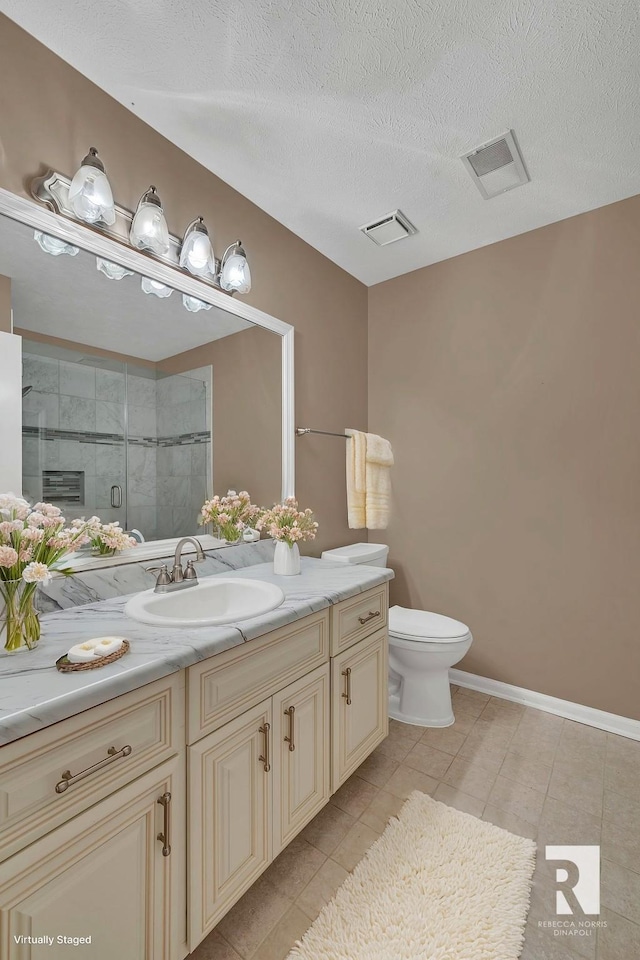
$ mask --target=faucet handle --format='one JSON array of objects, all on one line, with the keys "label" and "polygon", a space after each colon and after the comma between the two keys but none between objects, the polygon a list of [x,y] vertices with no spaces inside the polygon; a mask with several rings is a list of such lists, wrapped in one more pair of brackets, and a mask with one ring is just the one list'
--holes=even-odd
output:
[{"label": "faucet handle", "polygon": [[190,559],[187,562],[185,571],[184,572],[184,580],[198,580],[197,574],[194,567],[194,562],[201,562]]},{"label": "faucet handle", "polygon": [[168,571],[166,563],[163,563],[159,566],[155,566],[144,568],[148,572],[158,572],[158,576],[156,582],[156,587],[170,584],[172,582],[171,577]]}]

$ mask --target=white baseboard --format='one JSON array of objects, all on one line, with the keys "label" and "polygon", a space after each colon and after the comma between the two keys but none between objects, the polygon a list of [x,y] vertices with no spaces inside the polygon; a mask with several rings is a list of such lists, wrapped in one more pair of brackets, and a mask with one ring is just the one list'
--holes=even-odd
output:
[{"label": "white baseboard", "polygon": [[475,675],[461,670],[451,669],[449,673],[452,684],[525,705],[635,740],[640,740],[640,720],[628,718],[583,705],[550,696],[496,680]]}]

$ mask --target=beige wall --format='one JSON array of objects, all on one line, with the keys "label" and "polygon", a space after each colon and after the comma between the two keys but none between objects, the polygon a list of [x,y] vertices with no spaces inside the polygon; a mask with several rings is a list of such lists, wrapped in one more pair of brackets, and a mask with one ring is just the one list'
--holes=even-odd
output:
[{"label": "beige wall", "polygon": [[462,669],[619,714],[640,719],[640,556],[640,196],[382,283],[369,290],[370,389],[369,428],[392,439],[396,457],[393,519],[385,537],[398,578],[392,586],[392,601],[447,613],[469,624],[476,639]]},{"label": "beige wall", "polygon": [[11,298],[11,279],[0,274],[0,332],[12,333]]},{"label": "beige wall", "polygon": [[281,498],[281,339],[271,332],[255,327],[215,341],[158,363],[159,369],[173,375],[210,364],[213,368],[213,486],[216,493],[224,493],[229,489],[248,489],[254,503],[269,506]]},{"label": "beige wall", "polygon": [[[218,254],[234,239],[240,236],[250,258],[254,286],[246,301],[296,327],[296,407],[298,422],[328,430],[349,425],[366,427],[367,410],[367,289],[178,149],[4,17],[0,16],[0,187],[27,196],[29,179],[48,166],[71,175],[91,144],[97,146],[105,162],[117,202],[134,209],[142,192],[153,182],[160,190],[171,231],[179,235],[194,216],[203,215],[213,230]],[[321,438],[306,439],[299,445],[297,460],[297,493],[303,505],[314,507],[320,522],[320,534],[313,551],[362,538],[347,528],[344,474],[344,448],[338,443],[320,445]],[[255,177],[261,176],[258,158]]]}]

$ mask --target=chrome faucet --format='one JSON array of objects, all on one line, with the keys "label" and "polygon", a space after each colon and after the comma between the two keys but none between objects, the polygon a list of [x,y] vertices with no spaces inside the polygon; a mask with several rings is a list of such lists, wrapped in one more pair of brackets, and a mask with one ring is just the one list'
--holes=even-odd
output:
[{"label": "chrome faucet", "polygon": [[[177,544],[172,569],[170,573],[167,568],[167,564],[163,563],[158,567],[148,567],[146,572],[158,572],[154,593],[164,593],[197,585],[198,581],[194,563],[203,561],[205,556],[202,546],[199,540],[193,537],[188,536],[181,539]],[[187,542],[193,544],[196,548],[196,560],[189,559],[183,571],[182,564],[182,551]]]}]

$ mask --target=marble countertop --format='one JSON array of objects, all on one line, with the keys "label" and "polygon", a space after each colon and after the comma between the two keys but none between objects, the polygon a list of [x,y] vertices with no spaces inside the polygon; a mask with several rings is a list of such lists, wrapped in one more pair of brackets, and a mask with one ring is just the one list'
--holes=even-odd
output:
[{"label": "marble countertop", "polygon": [[[129,619],[123,611],[130,596],[121,596],[42,615],[42,638],[36,650],[0,657],[0,745],[12,741],[245,642],[362,592],[393,578],[393,570],[369,566],[340,564],[303,557],[301,574],[293,577],[275,576],[271,562],[225,571],[225,577],[250,578],[277,583],[286,595],[282,606],[261,616],[231,624],[197,628],[148,626]],[[130,652],[115,663],[93,671],[63,674],[55,669],[55,661],[73,645],[87,639],[107,635],[126,636],[131,644]]]}]

